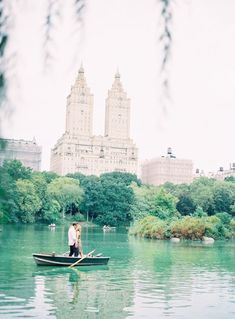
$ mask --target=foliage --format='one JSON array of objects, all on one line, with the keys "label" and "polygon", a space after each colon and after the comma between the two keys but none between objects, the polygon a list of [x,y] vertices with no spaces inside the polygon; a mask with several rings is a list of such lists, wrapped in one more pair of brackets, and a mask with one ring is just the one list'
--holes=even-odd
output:
[{"label": "foliage", "polygon": [[101,174],[100,178],[101,182],[107,180],[105,181],[109,180],[110,182],[114,181],[117,185],[119,183],[123,184],[127,186],[132,185],[130,184],[135,183],[139,186],[141,186],[142,183],[140,179],[139,180],[135,174],[119,172],[110,172],[112,173],[107,173]]},{"label": "foliage", "polygon": [[64,218],[66,212],[70,212],[70,214],[75,207],[76,212],[77,211],[81,202],[83,193],[81,187],[80,189],[80,185],[79,181],[68,177],[59,177],[55,179],[48,185],[48,192],[50,196],[58,202],[61,208],[62,212],[62,217]]},{"label": "foliage", "polygon": [[213,201],[214,209],[215,213],[220,212],[228,212],[228,214],[231,210],[231,206],[235,201],[235,186],[233,183],[225,182],[221,182],[217,181],[214,185],[212,189],[213,195]]},{"label": "foliage", "polygon": [[224,181],[231,182],[235,183],[235,177],[233,176],[227,176],[229,177],[225,177]]},{"label": "foliage", "polygon": [[61,212],[61,207],[59,203],[54,199],[49,198],[49,200],[43,208],[41,216],[41,220],[42,222],[51,223],[60,223],[62,219]]},{"label": "foliage", "polygon": [[232,218],[231,215],[225,212],[221,213],[217,213],[215,216],[220,219],[221,222],[226,225],[229,225]]},{"label": "foliage", "polygon": [[80,182],[81,185],[83,181],[84,180],[86,179],[86,176],[83,174],[78,172],[74,173],[69,173],[65,176],[68,177],[79,180]]},{"label": "foliage", "polygon": [[81,212],[89,218],[94,219],[97,217],[99,212],[102,211],[101,206],[101,204],[103,196],[103,188],[101,183],[98,177],[94,176],[89,176],[87,177],[82,179],[81,184],[81,186],[84,192],[80,208]]},{"label": "foliage", "polygon": [[198,206],[195,211],[192,215],[194,216],[192,217],[204,217],[208,216],[206,212],[204,212],[202,208],[199,206]]},{"label": "foliage", "polygon": [[196,205],[193,200],[189,193],[183,193],[179,195],[177,205],[176,203],[176,208],[180,213],[180,214],[184,216],[186,215],[190,215],[194,213],[196,208]]},{"label": "foliage", "polygon": [[152,186],[141,185],[143,186],[139,187],[136,183],[132,183],[131,187],[134,193],[134,197],[135,199],[132,204],[131,206],[130,213],[132,217],[133,220],[138,220],[146,216],[152,212],[154,211],[155,204],[154,202],[154,198],[156,190],[156,188]]},{"label": "foliage", "polygon": [[233,217],[235,214],[235,201],[230,207],[230,212]]},{"label": "foliage", "polygon": [[235,235],[235,218],[234,218],[232,219],[231,220],[229,226],[231,233],[231,237],[233,237],[234,239]]},{"label": "foliage", "polygon": [[214,216],[210,216],[204,219],[205,223],[205,228],[206,226],[205,232],[205,236],[211,237],[214,238],[220,238],[229,237],[229,229],[226,229],[225,224],[224,226],[222,222],[219,217]]},{"label": "foliage", "polygon": [[47,184],[48,184],[54,180],[56,178],[60,176],[56,173],[51,171],[44,171],[41,173]]},{"label": "foliage", "polygon": [[233,216],[235,212],[235,184],[230,181],[218,181],[206,178],[200,178],[194,181],[189,185],[184,184],[176,185],[165,183],[162,187],[143,185],[134,174],[114,172],[98,176],[87,176],[77,173],[62,177],[52,172],[33,172],[18,161],[5,161],[0,170],[0,222],[15,223],[19,222],[26,223],[41,222],[48,223],[59,223],[68,220],[84,220],[87,215],[92,222],[114,226],[127,225],[134,220],[134,226],[130,229],[133,234],[150,238],[162,239],[174,236],[190,239],[201,239],[203,235],[215,238],[228,238],[235,237],[235,224]]},{"label": "foliage", "polygon": [[101,179],[102,189],[102,196],[100,199],[100,211],[96,219],[97,223],[102,224],[107,224],[112,226],[116,226],[122,224],[130,222],[131,218],[130,210],[134,200],[134,194],[132,188],[120,182],[114,183],[113,178],[108,178],[104,177]]},{"label": "foliage", "polygon": [[191,197],[196,206],[199,206],[206,212],[210,215],[214,213],[213,193],[212,188],[214,184],[215,180],[206,178],[204,177],[200,177],[202,178],[195,179],[190,186],[190,191]]},{"label": "foliage", "polygon": [[17,222],[18,220],[17,215],[18,207],[17,202],[17,198],[18,194],[17,193],[15,181],[11,175],[9,173],[4,167],[0,167],[0,209],[3,215],[2,217],[2,221],[7,223],[8,222]]},{"label": "foliage", "polygon": [[216,216],[198,217],[190,216],[186,216],[179,219],[160,220],[160,219],[154,216],[148,216],[144,218],[135,222],[133,226],[129,229],[129,234],[142,237],[160,239],[164,239],[172,237],[194,240],[202,240],[203,236],[208,236],[214,238],[230,238],[235,236],[235,219],[231,219],[229,223],[224,224],[222,220]]},{"label": "foliage", "polygon": [[177,198],[164,190],[164,188],[159,188],[161,189],[158,189],[155,195],[154,201],[155,207],[154,211],[151,213],[161,219],[167,219],[172,218],[175,214],[176,216],[176,206]]},{"label": "foliage", "polygon": [[136,221],[129,231],[129,234],[142,237],[157,239],[163,239],[165,238],[165,234],[168,226],[167,222],[160,219],[154,216],[147,216],[142,219],[138,221]]},{"label": "foliage", "polygon": [[36,191],[33,183],[29,180],[24,180],[20,179],[16,181],[16,186],[18,195],[17,200],[18,206],[19,208],[18,215],[22,223],[33,223],[35,220],[35,214],[41,207],[42,203]]},{"label": "foliage", "polygon": [[200,239],[204,236],[205,232],[205,225],[203,219],[195,217],[187,216],[183,218],[178,220],[173,221],[170,226],[172,237],[178,237],[178,238],[182,237],[186,239],[191,239],[195,240],[196,239]]},{"label": "foliage", "polygon": [[32,169],[24,167],[22,163],[20,161],[16,160],[5,160],[3,164],[3,168],[6,172],[12,179],[16,181],[18,179],[28,179],[30,178],[32,173]]}]

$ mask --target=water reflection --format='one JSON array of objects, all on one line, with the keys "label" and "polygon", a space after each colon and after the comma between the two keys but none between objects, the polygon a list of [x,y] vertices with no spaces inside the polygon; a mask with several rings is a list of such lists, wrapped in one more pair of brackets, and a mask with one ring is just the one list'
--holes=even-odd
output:
[{"label": "water reflection", "polygon": [[[66,241],[66,229],[57,227],[54,233],[46,227],[24,227],[8,228],[7,232],[3,231],[0,238],[1,251],[0,266],[0,318],[32,317],[37,318],[103,318],[176,318],[184,318],[231,319],[235,317],[235,242],[218,242],[211,246],[206,246],[199,242],[182,242],[178,244],[164,241],[154,241],[129,237],[125,232],[105,233],[101,230],[86,231],[83,238],[84,246],[88,251],[95,247],[96,251],[111,256],[109,266],[68,268],[64,267],[52,267],[36,266],[31,256],[34,251],[63,251],[67,250]],[[9,243],[16,242],[15,248]]]}]

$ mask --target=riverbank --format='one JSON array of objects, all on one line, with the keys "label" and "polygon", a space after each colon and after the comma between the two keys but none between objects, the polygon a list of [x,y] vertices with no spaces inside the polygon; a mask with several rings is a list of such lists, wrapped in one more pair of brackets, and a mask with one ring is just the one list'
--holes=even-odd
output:
[{"label": "riverbank", "polygon": [[224,239],[235,238],[235,219],[229,217],[228,213],[222,213],[214,216],[199,217],[187,216],[175,219],[162,220],[154,216],[148,216],[136,222],[131,226],[129,230],[129,234],[135,236],[156,239],[164,239],[177,238],[195,240],[203,240],[204,237],[209,237],[215,239]]}]

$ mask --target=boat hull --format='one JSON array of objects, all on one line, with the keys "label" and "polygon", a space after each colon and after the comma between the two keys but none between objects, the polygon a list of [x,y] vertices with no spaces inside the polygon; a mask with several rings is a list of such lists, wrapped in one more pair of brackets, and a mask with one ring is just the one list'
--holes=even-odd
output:
[{"label": "boat hull", "polygon": [[[37,253],[39,254],[33,253],[33,257],[37,265],[42,266],[69,266],[81,259],[80,257],[71,257],[62,255],[50,254],[45,254]],[[109,261],[109,257],[99,256],[101,257],[92,256],[94,257],[87,257],[81,260],[81,262],[77,263],[78,264],[74,266],[90,266],[103,265],[107,265],[108,261]]]}]

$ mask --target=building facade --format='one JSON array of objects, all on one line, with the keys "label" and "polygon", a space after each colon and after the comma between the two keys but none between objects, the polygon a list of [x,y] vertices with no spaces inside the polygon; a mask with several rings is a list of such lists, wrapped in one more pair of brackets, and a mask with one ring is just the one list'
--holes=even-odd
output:
[{"label": "building facade", "polygon": [[235,177],[235,163],[230,163],[229,169],[225,169],[222,167],[221,166],[217,172],[209,172],[208,175],[209,178],[212,178],[223,181],[227,176],[227,178],[230,177]]},{"label": "building facade", "polygon": [[0,150],[0,165],[2,165],[5,159],[6,160],[16,160],[14,159],[21,161],[24,166],[32,169],[35,171],[40,171],[41,161],[41,156],[42,150],[41,146],[37,146],[35,139],[31,140],[27,140],[19,139],[21,140],[9,139],[2,139],[4,143],[5,147],[3,147],[5,148]]},{"label": "building facade", "polygon": [[193,179],[193,164],[191,160],[185,159],[178,159],[174,156],[173,156],[170,148],[168,148],[167,156],[163,156],[155,159],[147,160],[141,165],[141,178],[143,183],[151,185],[161,185],[166,182],[170,182],[176,184],[187,183],[191,183]]},{"label": "building facade", "polygon": [[108,92],[108,96],[106,100],[105,119],[105,136],[94,136],[92,131],[93,117],[93,97],[87,85],[83,67],[81,67],[74,85],[72,86],[70,94],[67,99],[66,114],[66,131],[57,142],[51,153],[51,170],[61,175],[78,172],[87,175],[99,175],[103,173],[117,171],[124,172],[137,173],[138,158],[137,149],[130,137],[130,102],[120,80],[120,74],[117,72],[111,89]]}]

